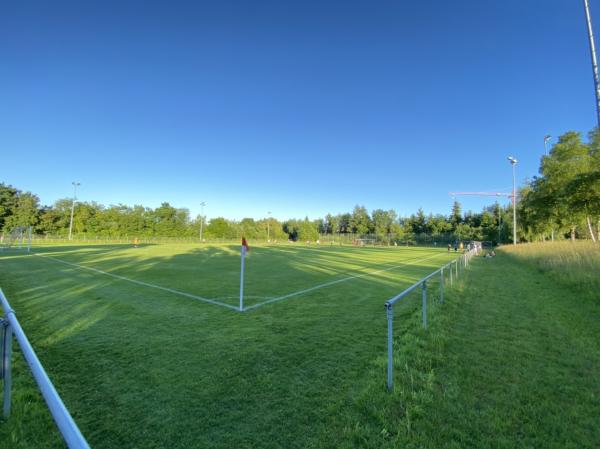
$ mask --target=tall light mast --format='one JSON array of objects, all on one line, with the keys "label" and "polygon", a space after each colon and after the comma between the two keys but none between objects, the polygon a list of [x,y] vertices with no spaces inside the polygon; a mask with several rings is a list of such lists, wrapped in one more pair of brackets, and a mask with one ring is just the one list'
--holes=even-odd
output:
[{"label": "tall light mast", "polygon": [[201,220],[200,225],[199,238],[201,244],[203,240],[203,232],[204,212],[204,208],[206,204],[206,202],[202,201],[200,204],[201,208],[201,212],[200,217]]},{"label": "tall light mast", "polygon": [[594,37],[588,0],[584,0],[584,7],[586,18],[590,49],[592,66],[594,81],[596,100],[597,124],[600,129],[600,81],[598,72],[598,68],[596,54]]},{"label": "tall light mast", "polygon": [[[454,198],[457,196],[465,195],[470,196],[486,196],[507,197],[513,199],[513,205],[514,201],[513,193],[497,192],[450,192],[450,195]],[[500,242],[500,226],[498,230],[499,233],[498,240],[499,244]],[[500,213],[498,218],[499,222],[499,227],[501,222],[501,218]]]},{"label": "tall light mast", "polygon": [[517,241],[517,235],[516,230],[517,226],[516,209],[517,204],[516,203],[516,182],[515,167],[518,162],[516,158],[510,156],[506,159],[511,163],[512,168],[513,186],[512,198],[513,200],[513,245],[516,245]]},{"label": "tall light mast", "polygon": [[68,236],[68,240],[72,240],[72,232],[73,226],[74,212],[75,204],[77,199],[76,196],[77,187],[81,185],[81,183],[79,182],[73,181],[72,184],[74,188],[74,192],[73,196],[72,203],[70,218],[69,232]]}]

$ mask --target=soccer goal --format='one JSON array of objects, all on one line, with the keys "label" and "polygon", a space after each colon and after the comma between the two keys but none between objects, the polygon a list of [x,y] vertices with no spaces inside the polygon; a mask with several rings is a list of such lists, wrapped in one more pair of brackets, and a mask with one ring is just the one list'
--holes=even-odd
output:
[{"label": "soccer goal", "polygon": [[0,250],[17,249],[22,250],[24,249],[28,252],[30,252],[32,237],[32,226],[18,226],[4,233],[0,236]]},{"label": "soccer goal", "polygon": [[359,238],[361,239],[356,239],[354,240],[354,244],[357,246],[375,246],[376,240],[377,239],[363,238]]}]

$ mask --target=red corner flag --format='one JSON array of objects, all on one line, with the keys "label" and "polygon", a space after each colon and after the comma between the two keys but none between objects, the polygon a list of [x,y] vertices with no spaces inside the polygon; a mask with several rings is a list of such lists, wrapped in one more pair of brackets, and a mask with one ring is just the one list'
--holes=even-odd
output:
[{"label": "red corner flag", "polygon": [[246,237],[242,237],[242,247],[246,250],[244,251],[248,251],[249,250],[249,246],[245,238]]}]

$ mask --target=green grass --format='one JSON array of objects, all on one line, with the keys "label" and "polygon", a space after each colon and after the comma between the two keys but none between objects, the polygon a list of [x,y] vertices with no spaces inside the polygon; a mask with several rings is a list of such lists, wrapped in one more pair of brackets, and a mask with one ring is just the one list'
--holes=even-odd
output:
[{"label": "green grass", "polygon": [[[67,265],[44,256],[234,305],[238,302],[239,262],[238,246],[199,246],[170,244],[133,248],[129,245],[90,245],[39,247],[31,257],[8,252],[0,257],[0,283],[47,371],[90,444],[95,448],[287,448],[354,446],[351,427],[365,419],[355,400],[373,379],[370,368],[379,365],[385,350],[385,324],[384,301],[455,256],[442,250],[413,248],[373,248],[307,247],[291,245],[253,248],[247,260],[246,291],[250,305],[337,280],[343,281],[243,313]],[[15,357],[15,402],[12,417],[0,425],[0,443],[13,448],[64,447],[21,357]],[[419,306],[416,300],[404,304],[407,317]],[[373,378],[384,388],[383,369]]]},{"label": "green grass", "polygon": [[[384,301],[454,256],[443,251],[413,248],[311,248],[288,245],[277,248],[252,248],[249,269],[248,289],[254,303],[330,281],[377,271],[412,260],[412,264],[349,280],[242,313],[79,269],[41,257],[0,257],[0,281],[40,357],[80,427],[94,448],[518,448],[596,448],[600,439],[600,302],[597,292],[597,247],[581,245],[548,244],[505,247],[493,259],[476,258],[454,289],[446,288],[444,304],[437,304],[436,285],[431,286],[429,329],[421,328],[419,291],[395,308],[395,389],[387,394],[385,387],[386,352]],[[239,258],[234,247],[156,246],[138,251],[127,246],[54,247],[43,250],[62,259],[211,298],[236,296]],[[15,448],[51,448],[63,446],[20,357],[16,357],[15,411],[10,420],[0,424],[0,446]]]},{"label": "green grass", "polygon": [[[373,367],[371,385],[362,393],[357,403],[362,405],[361,416],[371,416],[372,420],[353,431],[357,447],[436,448],[596,448],[600,439],[600,380],[600,301],[596,290],[573,280],[589,278],[589,265],[575,265],[569,255],[574,250],[586,253],[584,260],[594,259],[595,246],[553,246],[505,248],[493,259],[476,258],[457,290],[448,292],[445,304],[434,313],[427,332],[414,328],[414,321],[396,337],[396,387],[392,394],[386,396],[375,378],[379,367]],[[549,258],[554,259],[550,272],[539,267],[550,265]]]},{"label": "green grass", "polygon": [[566,284],[572,285],[589,292],[600,289],[600,246],[590,241],[556,241],[558,242],[535,243],[520,245],[513,247],[506,247],[506,251],[535,266],[542,272],[547,274],[554,279]]}]

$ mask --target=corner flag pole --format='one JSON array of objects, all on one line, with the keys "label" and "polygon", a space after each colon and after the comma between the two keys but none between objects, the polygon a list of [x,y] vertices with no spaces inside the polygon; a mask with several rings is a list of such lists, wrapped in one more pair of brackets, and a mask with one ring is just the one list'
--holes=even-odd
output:
[{"label": "corner flag pole", "polygon": [[242,237],[241,256],[241,261],[240,284],[240,300],[239,311],[242,312],[244,311],[243,299],[244,297],[244,283],[245,261],[246,253],[249,248],[245,237]]}]

